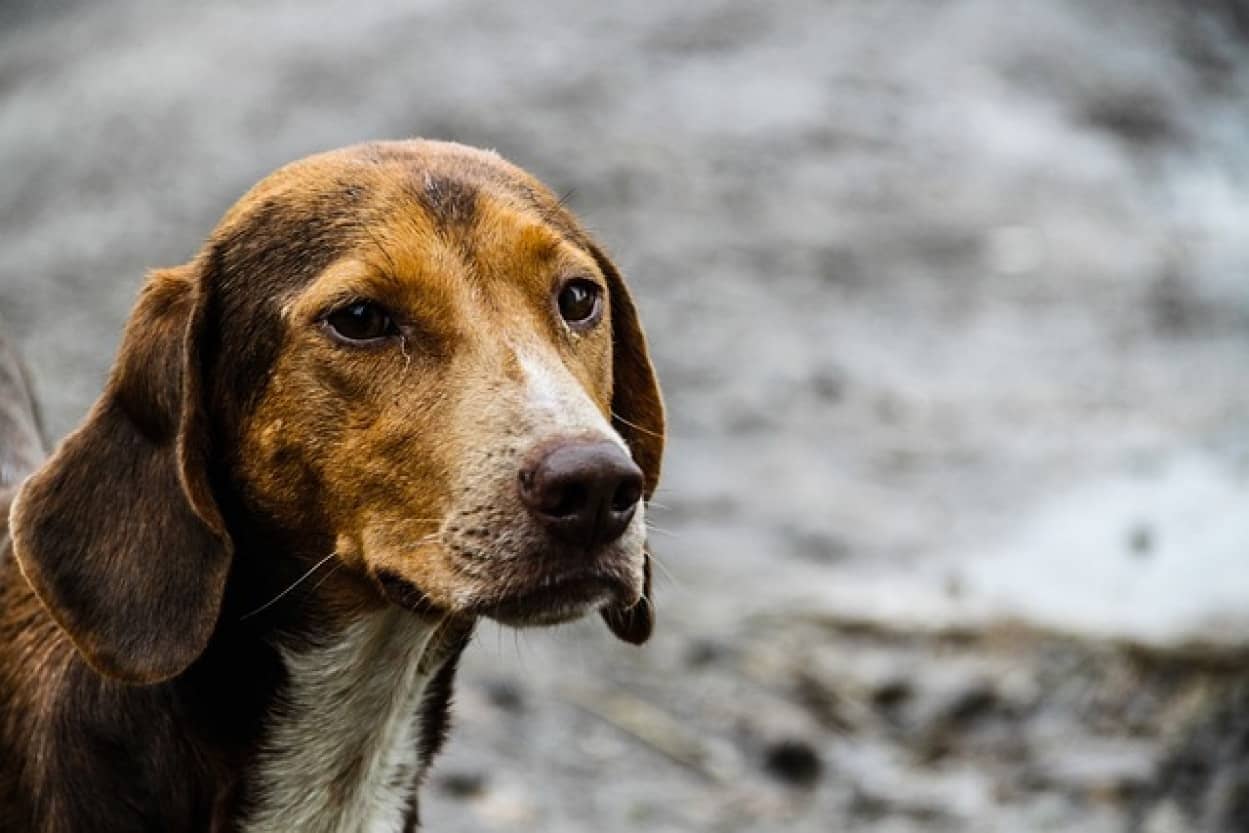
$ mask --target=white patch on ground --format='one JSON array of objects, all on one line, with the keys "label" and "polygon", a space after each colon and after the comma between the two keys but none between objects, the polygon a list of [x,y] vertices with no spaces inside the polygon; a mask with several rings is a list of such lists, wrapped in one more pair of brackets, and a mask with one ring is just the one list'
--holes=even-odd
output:
[{"label": "white patch on ground", "polygon": [[988,557],[970,560],[965,566],[965,593],[997,614],[1018,617],[1044,626],[1159,645],[1197,643],[1234,646],[1249,639],[1249,570],[1244,569],[1249,555],[1249,481],[1244,474],[1195,455],[1175,461],[1157,475],[1099,480],[1076,486],[1042,507]]},{"label": "white patch on ground", "polygon": [[947,555],[907,573],[847,573],[841,581],[814,594],[795,591],[820,613],[879,622],[890,627],[943,628],[1010,620],[1037,627],[1166,648],[1198,647],[1233,648],[1249,640],[1249,572],[1244,569],[1249,538],[1249,474],[1193,452],[1151,472],[1124,473],[1075,484],[1031,511],[1000,539],[975,552]]},{"label": "white patch on ground", "polygon": [[324,649],[285,655],[292,682],[280,710],[272,718],[272,727],[253,779],[260,803],[241,829],[246,833],[399,833],[419,777],[419,706],[431,675],[419,673],[420,661],[435,630],[404,611],[388,608],[350,626],[337,642]]}]

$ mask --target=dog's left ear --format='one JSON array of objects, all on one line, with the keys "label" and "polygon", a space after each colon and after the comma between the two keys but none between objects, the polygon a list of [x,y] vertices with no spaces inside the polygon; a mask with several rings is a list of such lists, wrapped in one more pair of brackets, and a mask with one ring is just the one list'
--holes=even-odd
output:
[{"label": "dog's left ear", "polygon": [[[613,340],[613,391],[611,405],[613,427],[625,440],[644,477],[644,499],[649,502],[659,482],[665,435],[664,408],[655,372],[651,362],[644,333],[631,297],[617,268],[599,248],[592,246],[590,251],[609,284],[609,300]],[[634,606],[607,608],[601,613],[609,628],[618,638],[633,644],[642,644],[649,638],[654,628],[655,614],[653,601],[651,555],[647,550],[644,566],[644,588],[642,597]]]}]

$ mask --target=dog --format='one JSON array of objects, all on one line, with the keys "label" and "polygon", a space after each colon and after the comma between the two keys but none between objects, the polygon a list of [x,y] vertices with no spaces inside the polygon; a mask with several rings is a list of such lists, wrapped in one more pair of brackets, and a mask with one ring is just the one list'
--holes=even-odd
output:
[{"label": "dog", "polygon": [[[550,625],[599,611],[613,633],[630,644],[646,642],[655,623],[644,513],[659,480],[665,413],[643,330],[618,269],[547,187],[494,153],[451,143],[414,140],[366,144],[310,157],[270,174],[233,206],[188,265],[151,272],[138,298],[105,389],[80,426],[6,498],[9,519],[0,550],[0,830],[22,833],[216,833],[412,831],[418,826],[417,786],[445,737],[455,666],[481,616],[512,626]],[[42,445],[19,373],[10,367],[4,405],[20,416],[0,423],[0,461],[32,468]]]}]

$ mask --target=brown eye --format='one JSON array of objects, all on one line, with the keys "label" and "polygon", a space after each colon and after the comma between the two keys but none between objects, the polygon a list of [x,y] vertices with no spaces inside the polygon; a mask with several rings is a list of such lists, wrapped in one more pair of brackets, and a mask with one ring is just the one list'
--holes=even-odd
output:
[{"label": "brown eye", "polygon": [[586,279],[574,279],[565,284],[558,294],[558,305],[561,316],[571,325],[576,326],[587,327],[596,322],[601,310],[601,291],[598,285]]},{"label": "brown eye", "polygon": [[325,319],[325,324],[334,336],[344,342],[351,344],[365,344],[374,342],[397,334],[398,330],[388,312],[380,306],[372,302],[358,301],[332,312]]}]

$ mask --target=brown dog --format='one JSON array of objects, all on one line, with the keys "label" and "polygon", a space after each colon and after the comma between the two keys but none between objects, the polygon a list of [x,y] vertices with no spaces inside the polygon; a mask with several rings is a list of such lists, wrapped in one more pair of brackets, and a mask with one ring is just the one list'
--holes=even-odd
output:
[{"label": "brown dog", "polygon": [[21,488],[10,509],[11,558],[0,554],[0,831],[94,831],[397,831],[416,828],[416,785],[442,740],[454,667],[478,615],[514,625],[561,623],[598,608],[618,637],[640,644],[653,628],[643,510],[659,476],[664,427],[661,399],[634,308],[616,268],[544,186],[494,154],[451,144],[416,141],[365,145],[309,158],[275,172],[231,209],[192,263],[151,274],[132,315],[108,386],[84,423]]}]

